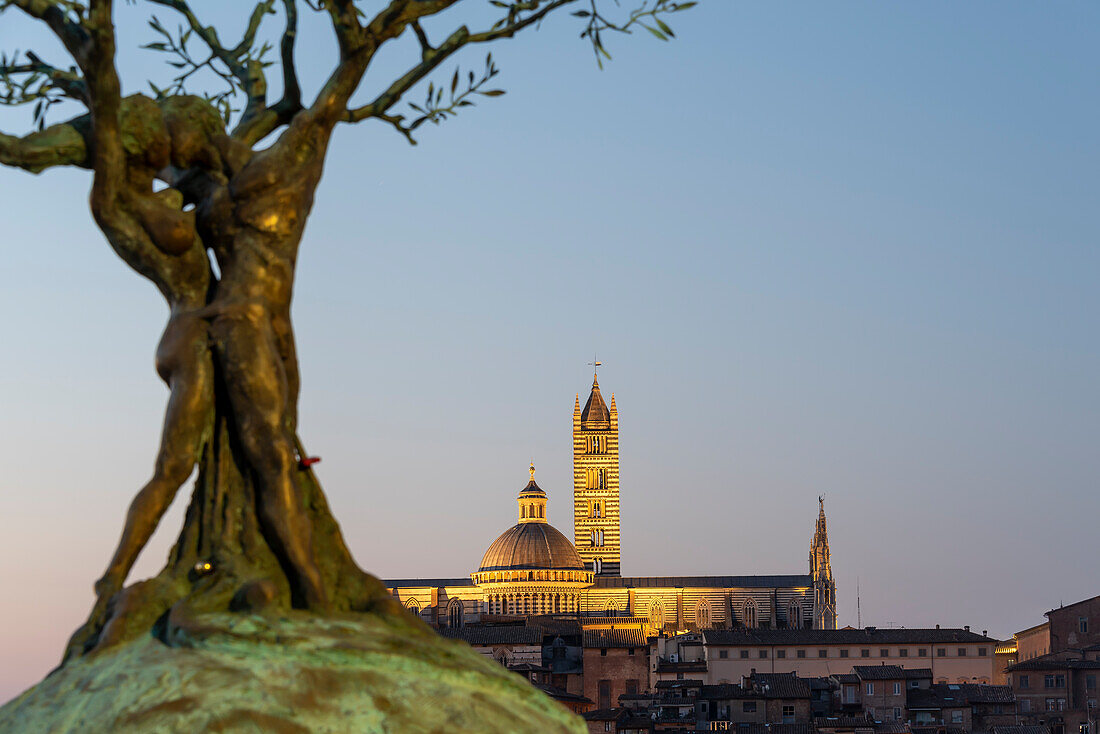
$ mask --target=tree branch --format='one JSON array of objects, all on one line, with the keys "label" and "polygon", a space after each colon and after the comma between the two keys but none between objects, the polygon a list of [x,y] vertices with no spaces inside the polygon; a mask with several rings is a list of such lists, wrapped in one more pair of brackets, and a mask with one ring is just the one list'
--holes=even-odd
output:
[{"label": "tree branch", "polygon": [[294,53],[297,31],[297,11],[296,0],[282,0],[286,17],[286,25],[280,41],[280,53],[283,81],[283,97],[275,104],[250,117],[242,118],[232,133],[233,137],[244,142],[251,147],[276,129],[290,122],[294,115],[303,109],[301,101],[301,90],[297,75]]},{"label": "tree branch", "polygon": [[90,38],[79,17],[74,21],[67,8],[68,4],[54,0],[8,0],[9,4],[18,8],[28,15],[44,22],[56,35],[76,62],[82,69],[86,60]]},{"label": "tree branch", "polygon": [[264,16],[271,13],[275,0],[263,0],[254,7],[241,41],[232,49],[224,48],[213,26],[204,26],[185,0],[149,0],[151,3],[172,9],[184,17],[192,31],[206,44],[215,58],[222,62],[241,86],[247,98],[246,106],[238,127],[247,123],[265,111],[267,86],[262,64],[259,58],[249,58]]},{"label": "tree branch", "polygon": [[38,173],[51,167],[68,166],[91,168],[88,153],[89,115],[84,115],[67,122],[51,126],[40,132],[35,132],[21,138],[0,133],[0,165],[20,168],[32,173]]},{"label": "tree branch", "polygon": [[[36,75],[48,81],[48,86],[60,91],[64,96],[87,104],[87,88],[81,75],[74,70],[65,71],[46,63],[33,52],[27,51],[25,55],[29,63],[0,66],[0,81],[11,75]],[[4,104],[17,104],[31,101],[41,96],[41,94],[28,96],[24,95],[22,99],[11,98],[12,102],[5,100]]]},{"label": "tree branch", "polygon": [[[474,43],[484,43],[503,38],[509,38],[522,29],[537,23],[555,10],[576,0],[554,0],[524,18],[515,20],[498,28],[472,34],[463,26],[457,30],[435,49],[426,44],[426,39],[421,41],[422,59],[369,104],[347,111],[343,119],[348,122],[356,122],[387,113],[408,91],[449,57],[465,46]],[[525,6],[537,9],[542,0],[530,0]]]}]

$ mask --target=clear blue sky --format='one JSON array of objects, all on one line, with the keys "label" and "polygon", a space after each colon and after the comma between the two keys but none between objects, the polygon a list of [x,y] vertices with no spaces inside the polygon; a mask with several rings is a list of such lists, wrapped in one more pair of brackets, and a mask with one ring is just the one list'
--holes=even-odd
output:
[{"label": "clear blue sky", "polygon": [[[858,577],[864,625],[970,625],[1001,637],[1042,620],[1043,610],[1100,592],[1095,518],[1100,517],[1100,308],[1097,197],[1100,192],[1100,5],[1083,2],[772,3],[711,0],[676,18],[673,44],[641,36],[612,41],[613,63],[600,73],[567,15],[494,50],[508,92],[423,135],[415,149],[383,125],[368,123],[339,131],[302,248],[295,311],[303,372],[302,431],[350,545],[363,567],[385,577],[462,575],[474,569],[487,545],[511,523],[531,458],[550,497],[549,520],[570,535],[570,422],[574,393],[587,391],[593,351],[605,362],[600,384],[618,400],[621,416],[624,574],[804,572],[819,492],[825,494],[842,624],[854,623]],[[167,313],[156,291],[115,258],[86,213],[87,173],[61,170],[37,177],[0,169],[4,227],[0,276],[0,589],[0,701],[13,695],[50,669],[92,601],[91,587],[112,552],[127,504],[151,472],[166,394],[151,361]],[[119,6],[126,88],[136,92],[157,58],[130,48],[148,40],[145,4]],[[311,17],[302,37],[303,76],[312,85],[332,62],[329,40]],[[184,490],[138,567],[139,575],[156,572],[178,530],[188,493]],[[25,49],[39,37],[10,11],[0,19],[0,47]],[[0,114],[5,133],[26,128],[28,112]],[[228,12],[199,1],[214,20]],[[380,85],[393,64],[367,80]]]}]

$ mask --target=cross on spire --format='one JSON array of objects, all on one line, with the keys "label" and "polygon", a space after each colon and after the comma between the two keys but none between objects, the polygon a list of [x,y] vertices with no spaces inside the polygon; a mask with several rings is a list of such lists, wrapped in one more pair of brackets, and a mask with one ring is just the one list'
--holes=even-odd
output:
[{"label": "cross on spire", "polygon": [[598,385],[597,376],[598,367],[602,366],[602,362],[598,361],[595,354],[592,362],[587,363],[588,365],[593,366],[594,375],[593,380],[593,385]]}]

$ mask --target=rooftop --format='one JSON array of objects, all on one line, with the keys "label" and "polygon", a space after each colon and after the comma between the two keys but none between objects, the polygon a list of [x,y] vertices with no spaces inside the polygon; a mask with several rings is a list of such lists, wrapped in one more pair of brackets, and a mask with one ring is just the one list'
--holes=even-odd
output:
[{"label": "rooftop", "polygon": [[541,646],[543,638],[543,630],[522,626],[479,626],[452,628],[446,628],[440,631],[441,635],[448,638],[463,640],[472,645],[504,645],[508,644],[533,645]]},{"label": "rooftop", "polygon": [[899,680],[907,677],[904,669],[899,666],[893,665],[880,665],[876,666],[854,666],[853,670],[858,677],[862,680]]},{"label": "rooftop", "polygon": [[788,645],[853,645],[927,644],[946,643],[997,643],[994,639],[964,629],[942,628],[896,628],[886,629],[870,627],[863,629],[848,628],[833,630],[807,629],[705,629],[702,633],[707,645],[734,645],[757,646]]},{"label": "rooftop", "polygon": [[583,647],[588,648],[639,648],[647,646],[646,640],[641,630],[635,629],[586,629],[583,633]]},{"label": "rooftop", "polygon": [[635,588],[672,587],[695,588],[770,588],[803,587],[809,590],[812,586],[812,577],[808,575],[789,575],[737,576],[651,576],[629,577],[596,576],[594,586],[598,588]]}]

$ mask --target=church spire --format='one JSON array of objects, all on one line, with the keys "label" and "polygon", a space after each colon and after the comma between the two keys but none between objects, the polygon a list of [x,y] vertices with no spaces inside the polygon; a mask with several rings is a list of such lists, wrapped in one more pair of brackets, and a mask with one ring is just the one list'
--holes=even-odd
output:
[{"label": "church spire", "polygon": [[581,421],[587,428],[590,424],[595,428],[607,428],[610,421],[610,412],[602,396],[596,375],[594,374],[590,395],[581,414]]},{"label": "church spire", "polygon": [[816,523],[814,536],[811,542],[809,558],[811,578],[815,594],[814,603],[814,627],[818,629],[836,629],[836,587],[831,568],[830,551],[828,543],[826,518],[823,502],[823,496],[819,496],[819,513]]}]

